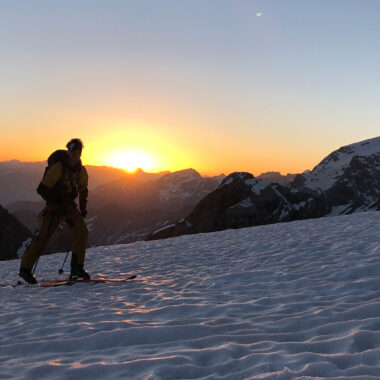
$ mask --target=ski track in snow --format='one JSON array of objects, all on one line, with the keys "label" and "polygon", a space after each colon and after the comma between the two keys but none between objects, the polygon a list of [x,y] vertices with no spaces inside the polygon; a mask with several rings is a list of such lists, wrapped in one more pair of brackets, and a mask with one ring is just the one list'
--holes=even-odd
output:
[{"label": "ski track in snow", "polygon": [[[124,245],[88,249],[86,267],[93,276],[122,277],[134,272],[139,277],[130,283],[102,284],[79,284],[54,288],[0,287],[1,302],[0,321],[0,379],[25,379],[291,379],[333,378],[338,379],[380,379],[380,255],[379,240],[380,212],[357,214],[293,222]],[[40,278],[53,278],[63,260],[64,253],[41,258],[36,275]],[[1,262],[2,281],[14,282],[20,261]]]}]

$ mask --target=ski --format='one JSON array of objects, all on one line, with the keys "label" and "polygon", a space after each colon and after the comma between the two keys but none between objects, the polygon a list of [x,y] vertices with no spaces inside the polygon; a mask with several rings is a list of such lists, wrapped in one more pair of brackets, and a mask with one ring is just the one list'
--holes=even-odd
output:
[{"label": "ski", "polygon": [[14,283],[0,283],[0,287],[16,287],[21,285],[25,285],[26,283],[20,280]]},{"label": "ski", "polygon": [[131,276],[123,278],[99,278],[85,279],[81,278],[73,279],[67,279],[55,281],[56,282],[38,283],[37,285],[41,287],[54,287],[64,285],[73,285],[77,283],[115,283],[128,282],[136,278],[138,276],[134,275],[131,275]]},{"label": "ski", "polygon": [[17,287],[23,285],[26,287],[36,286],[43,287],[51,287],[65,285],[72,285],[76,283],[84,283],[82,282],[91,283],[115,283],[128,282],[136,278],[136,275],[132,275],[124,278],[101,278],[85,279],[81,278],[73,279],[61,279],[53,280],[55,279],[47,280],[42,280],[36,284],[32,285],[20,280],[14,283],[0,283],[0,287]]}]

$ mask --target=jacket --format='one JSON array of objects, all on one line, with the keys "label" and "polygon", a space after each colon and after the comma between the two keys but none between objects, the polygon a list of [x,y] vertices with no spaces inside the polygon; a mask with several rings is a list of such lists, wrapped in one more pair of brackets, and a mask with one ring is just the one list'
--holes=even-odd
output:
[{"label": "jacket", "polygon": [[79,206],[81,211],[86,210],[88,191],[88,176],[86,168],[80,164],[73,170],[59,161],[49,168],[46,174],[38,186],[37,191],[47,203],[47,205],[67,207],[68,206],[75,206],[74,200],[79,194]]}]

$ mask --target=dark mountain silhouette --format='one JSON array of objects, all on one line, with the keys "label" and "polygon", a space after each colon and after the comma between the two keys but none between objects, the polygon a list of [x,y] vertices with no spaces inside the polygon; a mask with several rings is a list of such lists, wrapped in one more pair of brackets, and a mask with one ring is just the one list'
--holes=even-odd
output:
[{"label": "dark mountain silhouette", "polygon": [[18,221],[13,215],[9,214],[7,210],[0,206],[0,260],[5,260],[14,259],[18,258],[18,251],[24,242],[29,238],[31,234],[29,230]]},{"label": "dark mountain silhouette", "polygon": [[163,227],[149,236],[146,240],[151,240],[196,233],[218,231],[233,228],[237,228],[302,219],[319,217],[327,214],[330,210],[323,197],[311,196],[307,193],[292,190],[279,184],[269,183],[255,177],[249,173],[240,173],[236,172],[226,177],[220,186],[204,198],[185,219],[173,225]]},{"label": "dark mountain silhouette", "polygon": [[380,210],[380,137],[346,146],[334,151],[310,172],[306,172],[301,175],[297,175],[288,187],[266,182],[248,173],[234,173],[227,177],[218,188],[204,198],[185,219],[174,224],[167,224],[146,238],[150,240],[203,232],[209,232],[233,228],[238,228],[301,219],[319,217],[328,215],[345,214],[357,211],[374,210]]}]

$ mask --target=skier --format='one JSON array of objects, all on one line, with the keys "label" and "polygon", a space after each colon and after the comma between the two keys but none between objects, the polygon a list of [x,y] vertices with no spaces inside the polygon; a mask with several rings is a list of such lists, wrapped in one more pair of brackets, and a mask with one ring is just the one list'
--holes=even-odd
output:
[{"label": "skier", "polygon": [[[80,277],[86,279],[90,279],[89,275],[84,269],[85,252],[88,234],[88,230],[84,221],[87,213],[88,179],[88,174],[80,159],[83,147],[83,142],[79,139],[72,139],[66,145],[67,151],[63,150],[54,152],[51,157],[57,153],[61,153],[60,159],[52,165],[48,167],[42,180],[37,189],[38,194],[46,201],[46,206],[41,215],[41,224],[39,232],[25,252],[22,258],[19,272],[19,276],[29,283],[35,284],[37,281],[32,271],[33,266],[40,256],[48,240],[60,223],[66,222],[72,230],[73,234],[72,254],[71,263],[71,277]],[[79,211],[74,200],[79,194]]]}]

